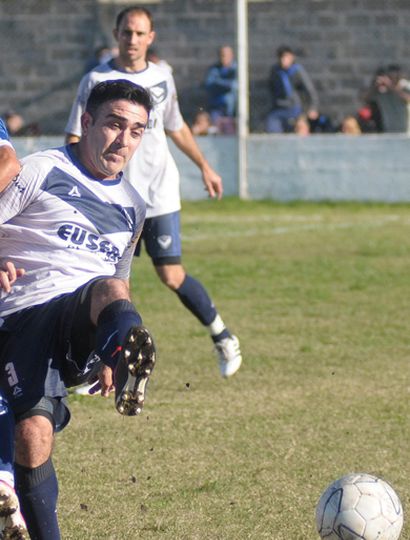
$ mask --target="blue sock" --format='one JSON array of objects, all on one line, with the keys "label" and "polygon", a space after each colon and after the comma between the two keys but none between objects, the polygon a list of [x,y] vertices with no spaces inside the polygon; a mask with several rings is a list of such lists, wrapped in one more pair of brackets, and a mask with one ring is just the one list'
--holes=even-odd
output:
[{"label": "blue sock", "polygon": [[99,315],[97,324],[95,350],[96,354],[100,357],[103,363],[114,368],[117,362],[119,353],[126,335],[132,327],[142,325],[142,320],[132,303],[126,300],[116,300],[104,308]]},{"label": "blue sock", "polygon": [[181,286],[175,291],[181,301],[203,325],[208,326],[213,322],[217,314],[215,307],[202,284],[191,276],[187,275],[186,276]]},{"label": "blue sock", "polygon": [[0,394],[0,434],[1,432],[0,441],[0,471],[5,471],[13,476],[14,446],[14,416],[10,408],[6,399]]},{"label": "blue sock", "polygon": [[58,482],[52,462],[51,457],[45,463],[38,467],[32,469],[15,464],[15,469],[16,491],[18,495],[23,516],[25,519],[31,540],[61,540],[57,517]]}]

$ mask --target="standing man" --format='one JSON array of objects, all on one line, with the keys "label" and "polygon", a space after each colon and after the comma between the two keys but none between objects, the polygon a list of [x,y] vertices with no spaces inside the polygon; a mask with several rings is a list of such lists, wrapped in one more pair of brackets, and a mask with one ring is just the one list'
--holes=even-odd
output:
[{"label": "standing man", "polygon": [[151,105],[150,95],[145,89],[124,80],[102,82],[93,88],[81,119],[82,137],[79,143],[34,154],[24,159],[21,173],[0,193],[0,359],[0,516],[9,516],[4,524],[1,520],[0,538],[19,540],[28,538],[17,504],[16,492],[31,540],[60,540],[56,511],[58,484],[51,457],[54,435],[68,424],[70,414],[65,400],[67,387],[84,382],[92,372],[98,373],[103,397],[107,397],[115,387],[115,405],[120,414],[132,416],[139,413],[144,403],[146,384],[155,363],[155,352],[152,339],[130,299],[128,278],[134,250],[143,226],[146,205],[136,190],[123,178],[122,171],[139,145],[148,121]]},{"label": "standing man", "polygon": [[302,65],[295,62],[296,57],[294,52],[290,47],[284,46],[280,46],[277,51],[278,63],[273,66],[271,72],[269,80],[269,84],[272,100],[272,109],[266,120],[266,131],[269,133],[286,133],[293,132],[296,120],[304,111],[310,121],[316,121],[319,115],[318,110],[318,98],[316,90],[310,77]]},{"label": "standing man", "polygon": [[[239,369],[242,359],[238,339],[229,332],[202,284],[185,272],[181,263],[179,174],[167,145],[166,134],[170,136],[179,149],[185,153],[200,169],[205,188],[211,197],[222,198],[222,179],[211,167],[201,152],[190,130],[180,113],[174,81],[171,73],[146,60],[147,51],[155,37],[151,13],[143,7],[135,6],[124,9],[118,14],[113,34],[118,43],[119,56],[106,64],[95,69],[85,76],[81,81],[66,129],[68,142],[78,140],[82,133],[80,119],[89,93],[95,84],[103,80],[125,78],[150,90],[154,100],[154,106],[148,127],[139,151],[129,165],[127,175],[132,184],[137,183],[140,192],[147,205],[147,217],[142,234],[147,251],[162,282],[177,294],[182,303],[208,328],[218,354],[221,375],[228,378]],[[139,255],[140,245],[135,253]]]}]

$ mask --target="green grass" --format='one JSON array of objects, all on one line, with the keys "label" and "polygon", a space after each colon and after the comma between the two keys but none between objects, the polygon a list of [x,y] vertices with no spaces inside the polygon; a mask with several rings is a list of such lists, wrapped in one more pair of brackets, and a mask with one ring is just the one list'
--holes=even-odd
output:
[{"label": "green grass", "polygon": [[[112,399],[71,397],[72,423],[56,440],[55,461],[60,480],[59,513],[64,540],[96,539],[239,540],[250,539],[315,540],[314,509],[322,490],[337,477],[356,470],[381,475],[395,487],[405,508],[410,508],[409,465],[409,384],[410,207],[405,205],[311,204],[280,205],[268,202],[243,202],[228,200],[185,204],[182,212],[184,263],[189,272],[204,282],[228,326],[240,337],[245,365],[230,381],[220,379],[207,333],[170,292],[161,285],[145,255],[135,263],[132,282],[134,299],[158,346],[158,365],[152,378],[144,411],[139,418],[122,418],[114,411]],[[410,540],[410,526],[405,524],[402,540]]]}]

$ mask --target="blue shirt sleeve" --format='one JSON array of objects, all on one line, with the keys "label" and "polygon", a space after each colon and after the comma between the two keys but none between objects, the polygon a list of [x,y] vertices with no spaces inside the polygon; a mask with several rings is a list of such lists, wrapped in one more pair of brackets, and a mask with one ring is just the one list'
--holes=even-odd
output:
[{"label": "blue shirt sleeve", "polygon": [[9,141],[9,137],[7,129],[5,124],[3,120],[0,117],[0,139],[6,140]]}]

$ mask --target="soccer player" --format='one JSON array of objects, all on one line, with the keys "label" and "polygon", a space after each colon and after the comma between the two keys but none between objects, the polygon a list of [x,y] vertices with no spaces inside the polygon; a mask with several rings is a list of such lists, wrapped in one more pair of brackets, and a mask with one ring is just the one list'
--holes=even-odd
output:
[{"label": "soccer player", "polygon": [[10,142],[6,126],[3,120],[0,118],[0,192],[7,186],[12,179],[17,175],[20,170],[20,165],[13,147]]},{"label": "soccer player", "polygon": [[[14,446],[12,438],[0,435],[0,516],[4,525],[0,528],[0,538],[10,538],[12,534],[16,540],[25,540],[28,536],[26,525],[20,511],[18,500],[13,491],[13,458]],[[21,167],[10,141],[6,126],[0,118],[0,197],[2,192],[19,172]],[[0,389],[0,434],[14,432],[14,415]],[[10,267],[10,272],[5,276],[0,272],[0,289],[2,288],[3,278],[7,277],[7,282],[11,284],[24,273],[21,269],[16,271],[14,267]]]},{"label": "soccer player", "polygon": [[[123,9],[117,16],[114,36],[118,43],[119,56],[109,62],[94,69],[81,80],[66,128],[68,142],[78,140],[82,133],[80,120],[88,94],[94,85],[105,79],[126,78],[150,90],[154,100],[154,108],[141,147],[129,164],[126,174],[132,184],[136,182],[147,205],[147,217],[141,237],[161,281],[179,296],[180,300],[203,325],[207,327],[214,343],[219,359],[220,372],[223,377],[229,377],[239,369],[242,360],[238,338],[229,332],[202,284],[187,273],[181,263],[179,174],[167,145],[166,134],[170,136],[174,142],[199,168],[205,188],[211,197],[221,198],[223,190],[221,178],[211,167],[201,152],[188,126],[183,119],[179,108],[174,80],[171,73],[146,60],[147,51],[155,37],[151,13],[143,7],[136,6]],[[140,254],[140,243],[135,254]]]},{"label": "soccer player", "polygon": [[[63,429],[69,421],[70,415],[65,399],[68,387],[85,381],[91,372],[98,372],[102,394],[105,398],[115,386],[115,404],[119,413],[131,416],[139,413],[144,403],[146,384],[155,363],[155,351],[152,339],[131,301],[128,281],[134,250],[143,226],[146,205],[138,193],[123,177],[122,170],[140,144],[152,106],[150,93],[127,80],[104,81],[93,88],[81,119],[82,137],[79,143],[36,153],[24,159],[21,172],[0,195],[0,418],[7,416],[9,424],[1,423],[0,447],[5,477],[0,474],[3,490],[0,497],[0,515],[17,513],[15,488],[31,540],[58,540],[60,536],[56,512],[58,485],[51,457],[54,433]],[[0,538],[26,538],[22,525],[14,519],[0,534]],[[9,413],[13,413],[15,428]]]}]

